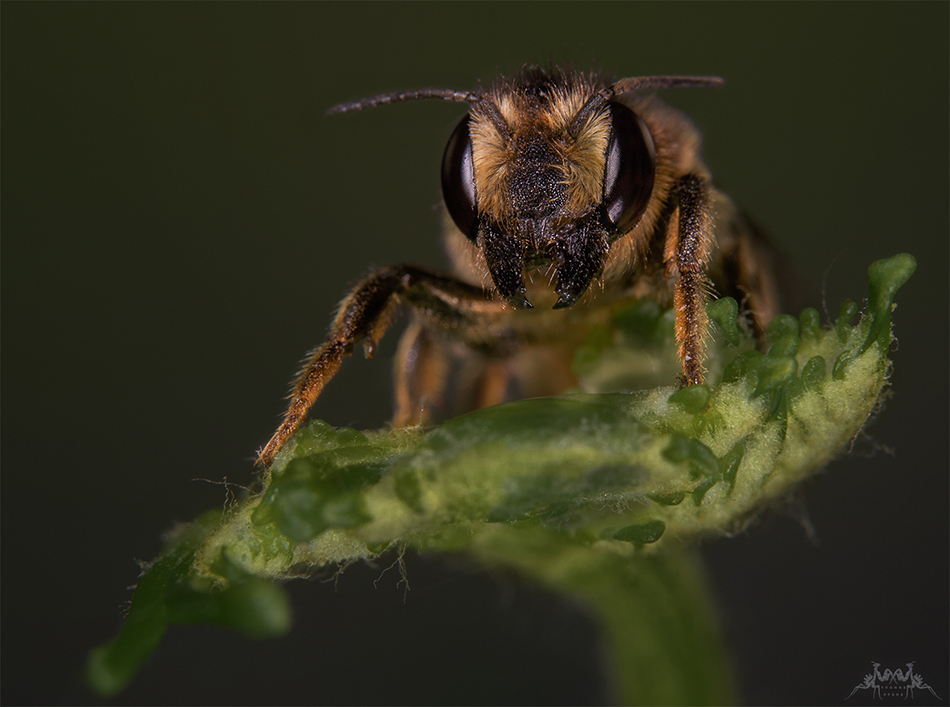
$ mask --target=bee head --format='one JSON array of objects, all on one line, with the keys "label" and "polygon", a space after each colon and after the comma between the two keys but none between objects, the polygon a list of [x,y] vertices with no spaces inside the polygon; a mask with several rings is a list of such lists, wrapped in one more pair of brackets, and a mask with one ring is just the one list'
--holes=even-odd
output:
[{"label": "bee head", "polygon": [[655,152],[652,138],[644,122],[627,107],[615,101],[608,87],[582,75],[528,69],[512,80],[499,83],[483,95],[457,126],[446,148],[442,169],[442,186],[446,207],[459,229],[481,249],[497,291],[516,307],[531,307],[525,296],[524,271],[532,268],[554,266],[558,309],[572,305],[602,270],[610,243],[635,225],[649,202],[655,178]]},{"label": "bee head", "polygon": [[442,191],[447,210],[458,228],[481,250],[496,289],[513,307],[531,308],[525,294],[524,271],[544,267],[554,268],[558,298],[555,308],[572,306],[602,271],[610,244],[633,228],[646,210],[655,182],[656,156],[653,139],[644,121],[617,99],[620,94],[640,88],[718,85],[722,80],[705,77],[632,77],[609,85],[594,76],[528,67],[512,79],[502,80],[484,92],[429,90],[385,95],[334,108],[330,112],[344,112],[396,101],[435,98],[469,103],[471,108],[450,137],[442,162]]}]

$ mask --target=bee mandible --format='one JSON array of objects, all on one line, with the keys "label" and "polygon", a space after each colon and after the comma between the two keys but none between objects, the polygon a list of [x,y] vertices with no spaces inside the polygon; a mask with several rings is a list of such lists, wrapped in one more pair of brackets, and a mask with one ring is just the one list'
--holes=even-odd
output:
[{"label": "bee mandible", "polygon": [[725,194],[715,187],[701,156],[701,135],[691,119],[643,90],[719,86],[721,78],[702,76],[651,76],[626,78],[612,82],[596,74],[528,66],[512,77],[499,79],[487,89],[471,91],[432,89],[385,94],[332,108],[329,113],[344,113],[396,102],[435,99],[465,103],[470,107],[449,138],[442,162],[441,181],[445,212],[445,239],[451,274],[408,263],[375,270],[362,279],[340,304],[326,341],[308,355],[294,384],[282,423],[258,456],[265,467],[303,423],[311,406],[358,343],[370,354],[399,310],[408,311],[412,319],[400,342],[396,358],[394,427],[425,423],[452,398],[459,410],[475,409],[517,398],[558,394],[575,384],[570,359],[595,324],[606,322],[623,303],[648,296],[673,307],[682,385],[702,384],[708,324],[705,305],[714,292],[741,300],[757,337],[779,310],[773,250]]}]

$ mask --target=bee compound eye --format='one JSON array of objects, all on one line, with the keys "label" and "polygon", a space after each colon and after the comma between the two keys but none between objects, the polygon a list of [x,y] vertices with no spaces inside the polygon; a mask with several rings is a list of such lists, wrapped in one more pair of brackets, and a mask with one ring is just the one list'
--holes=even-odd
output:
[{"label": "bee compound eye", "polygon": [[648,205],[655,180],[656,166],[656,153],[652,136],[643,120],[623,104],[611,102],[610,106],[612,129],[607,151],[604,181],[604,193],[603,204],[611,224],[622,234],[635,226]]},{"label": "bee compound eye", "polygon": [[469,129],[470,117],[466,116],[457,126],[449,140],[443,157],[441,177],[443,197],[448,211],[458,228],[470,239],[475,240],[476,214],[476,204],[472,142]]}]

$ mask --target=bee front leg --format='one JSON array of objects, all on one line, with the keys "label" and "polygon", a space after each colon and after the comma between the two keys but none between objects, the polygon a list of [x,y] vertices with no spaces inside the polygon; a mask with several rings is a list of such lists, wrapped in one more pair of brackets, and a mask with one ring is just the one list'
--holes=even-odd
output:
[{"label": "bee front leg", "polygon": [[294,383],[289,406],[277,431],[258,454],[258,462],[265,467],[270,465],[279,451],[303,424],[310,409],[326,385],[338,371],[344,357],[350,355],[356,344],[363,343],[369,355],[390,324],[398,304],[405,303],[415,308],[423,317],[446,329],[467,329],[477,318],[501,309],[504,305],[493,300],[488,291],[417,266],[404,264],[383,269],[364,278],[342,302],[335,317],[327,340],[307,357]]},{"label": "bee front leg", "polygon": [[701,384],[704,380],[705,343],[708,324],[705,306],[710,286],[706,274],[714,242],[709,204],[709,182],[698,175],[686,175],[679,180],[674,194],[678,202],[671,219],[664,250],[667,276],[675,276],[674,290],[675,330],[683,372],[682,384],[687,385]]}]

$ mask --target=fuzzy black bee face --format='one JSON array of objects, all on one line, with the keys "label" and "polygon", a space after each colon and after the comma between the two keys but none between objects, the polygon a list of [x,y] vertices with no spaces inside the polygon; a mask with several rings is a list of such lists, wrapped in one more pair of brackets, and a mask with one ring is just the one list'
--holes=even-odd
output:
[{"label": "fuzzy black bee face", "polygon": [[446,207],[459,229],[481,249],[496,288],[514,307],[527,308],[524,270],[554,265],[558,309],[575,303],[602,270],[610,243],[634,227],[649,203],[655,179],[656,157],[652,138],[644,122],[624,104],[610,100],[609,89],[582,76],[550,75],[535,69],[492,89],[477,101],[452,134],[443,158],[442,185]]}]

